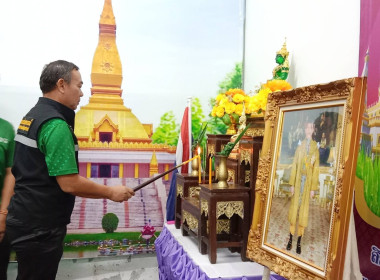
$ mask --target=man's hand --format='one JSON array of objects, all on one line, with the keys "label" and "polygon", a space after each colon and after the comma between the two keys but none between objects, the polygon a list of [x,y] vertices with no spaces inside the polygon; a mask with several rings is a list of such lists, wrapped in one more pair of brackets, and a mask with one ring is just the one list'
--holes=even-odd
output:
[{"label": "man's hand", "polygon": [[6,215],[0,214],[0,241],[1,243],[3,239],[5,234],[6,224]]},{"label": "man's hand", "polygon": [[120,185],[122,186],[115,186],[109,187],[111,190],[111,194],[109,198],[111,200],[117,202],[121,202],[126,201],[136,194],[134,192],[130,187],[124,186]]},{"label": "man's hand", "polygon": [[108,186],[100,184],[83,177],[78,174],[69,174],[65,175],[57,176],[57,181],[63,191],[74,195],[89,198],[105,198],[117,202],[127,201],[130,198],[135,194],[133,190],[129,187],[120,185],[118,186]]},{"label": "man's hand", "polygon": [[314,191],[310,191],[310,198],[313,199],[314,195]]}]

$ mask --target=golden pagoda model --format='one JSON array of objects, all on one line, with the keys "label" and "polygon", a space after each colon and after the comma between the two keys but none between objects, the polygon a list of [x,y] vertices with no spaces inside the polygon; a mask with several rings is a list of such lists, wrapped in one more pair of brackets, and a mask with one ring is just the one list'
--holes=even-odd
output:
[{"label": "golden pagoda model", "polygon": [[152,177],[152,172],[162,172],[168,170],[173,165],[175,156],[175,147],[161,144],[152,144],[153,124],[142,124],[129,108],[125,106],[122,97],[122,65],[116,43],[116,25],[111,0],[105,0],[99,24],[99,41],[93,59],[91,77],[91,96],[87,105],[81,107],[76,115],[75,132],[79,142],[80,152],[79,158],[81,175],[91,178],[105,177],[130,178]]}]

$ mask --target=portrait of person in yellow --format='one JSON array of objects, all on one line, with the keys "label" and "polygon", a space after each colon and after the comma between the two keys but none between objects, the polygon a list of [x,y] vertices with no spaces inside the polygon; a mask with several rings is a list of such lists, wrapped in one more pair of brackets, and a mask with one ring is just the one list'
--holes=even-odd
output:
[{"label": "portrait of person in yellow", "polygon": [[[312,139],[312,137],[314,130],[314,123],[308,120],[305,124],[305,138],[297,148],[293,160],[289,182],[291,186],[290,190],[292,197],[289,209],[288,219],[290,224],[290,235],[286,250],[291,250],[292,246],[293,236],[297,233],[298,238],[297,241],[296,253],[301,255],[301,239],[308,224],[309,208],[310,199],[314,197],[314,192],[319,189],[319,151],[317,142]],[[297,222],[298,220],[298,226],[296,229]]]}]

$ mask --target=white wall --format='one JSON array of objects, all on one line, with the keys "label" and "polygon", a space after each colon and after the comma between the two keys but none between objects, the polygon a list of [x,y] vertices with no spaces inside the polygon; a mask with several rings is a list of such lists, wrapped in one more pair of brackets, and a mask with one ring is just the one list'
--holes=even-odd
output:
[{"label": "white wall", "polygon": [[248,92],[272,77],[272,70],[277,65],[275,61],[276,51],[280,50],[286,36],[290,62],[290,70],[288,80],[294,88],[304,86],[332,81],[351,77],[358,76],[359,35],[360,29],[360,0],[321,0],[317,1],[307,0],[246,0],[245,62],[244,71],[244,89]]}]

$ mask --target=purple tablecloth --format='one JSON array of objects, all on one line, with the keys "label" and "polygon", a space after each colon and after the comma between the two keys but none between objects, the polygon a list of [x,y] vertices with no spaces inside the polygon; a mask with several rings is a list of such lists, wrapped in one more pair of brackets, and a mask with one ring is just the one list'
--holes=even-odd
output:
[{"label": "purple tablecloth", "polygon": [[[200,280],[221,279],[230,280],[262,280],[262,275],[250,276],[243,276],[231,278],[231,277],[223,278],[225,277],[210,278],[202,271],[198,265],[196,265],[183,248],[173,236],[166,226],[165,226],[155,242],[159,272],[159,279],[162,280]],[[271,275],[270,278],[272,280],[285,279],[277,275]]]}]

